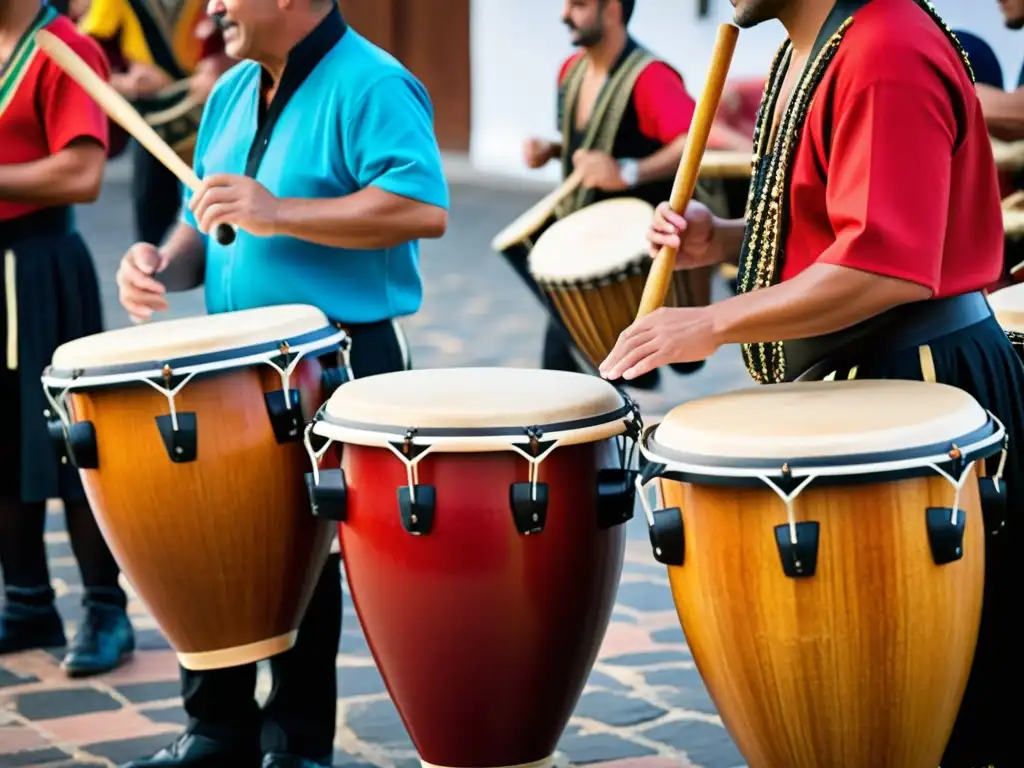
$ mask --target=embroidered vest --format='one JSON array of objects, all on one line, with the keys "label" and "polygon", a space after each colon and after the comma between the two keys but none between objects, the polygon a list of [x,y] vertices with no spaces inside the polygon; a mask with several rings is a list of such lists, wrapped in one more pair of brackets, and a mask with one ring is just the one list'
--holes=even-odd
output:
[{"label": "embroidered vest", "polygon": [[[792,55],[791,43],[788,39],[780,46],[772,63],[758,113],[754,136],[753,176],[748,194],[745,231],[739,259],[738,292],[745,293],[777,284],[784,261],[785,224],[788,210],[789,178],[797,144],[815,93],[847,30],[854,20],[852,15],[871,0],[839,0],[821,30],[803,71],[795,85],[781,118],[773,147],[769,142],[778,99]],[[777,383],[784,380],[786,371],[784,347],[782,342],[742,344],[742,353],[750,376],[758,383]],[[966,54],[955,36],[928,0],[914,0],[944,31],[959,53],[973,83],[974,75]]]}]

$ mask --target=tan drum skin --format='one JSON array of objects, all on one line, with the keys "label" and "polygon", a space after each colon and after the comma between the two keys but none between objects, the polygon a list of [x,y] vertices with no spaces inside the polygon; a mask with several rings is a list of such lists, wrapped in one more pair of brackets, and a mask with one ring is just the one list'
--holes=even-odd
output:
[{"label": "tan drum skin", "polygon": [[[635,320],[651,263],[646,234],[655,210],[649,203],[635,198],[614,198],[590,205],[552,224],[537,241],[529,256],[529,269],[534,279],[550,300],[587,361],[596,369],[612,350],[620,334]],[[711,302],[712,267],[674,271],[665,307],[706,306]]]},{"label": "tan drum skin", "polygon": [[[93,422],[99,459],[97,469],[80,469],[85,489],[105,538],[130,584],[164,632],[183,666],[194,670],[224,667],[257,661],[290,649],[327,556],[335,530],[331,522],[312,517],[304,481],[308,461],[302,440],[279,444],[274,437],[263,395],[282,386],[281,374],[267,364],[255,364],[197,375],[174,396],[177,413],[196,413],[198,448],[195,462],[172,463],[155,424],[155,416],[169,413],[168,397],[142,381],[70,390],[67,397],[72,420]],[[55,351],[54,366],[72,368],[121,364],[231,349],[314,331],[328,324],[321,312],[310,307],[285,307],[152,323],[77,340]],[[300,390],[304,421],[311,419],[324,399],[316,353],[300,359],[291,376],[290,386]]]},{"label": "tan drum skin", "polygon": [[[849,486],[812,484],[797,495],[793,506],[795,521],[815,520],[821,524],[816,573],[810,578],[789,578],[782,569],[773,528],[788,521],[785,502],[768,486],[738,487],[659,478],[663,509],[680,509],[685,531],[685,561],[667,568],[672,594],[693,658],[724,723],[751,768],[934,768],[938,766],[963,696],[977,640],[985,574],[985,546],[978,487],[979,460],[960,493],[958,509],[967,514],[962,559],[939,566],[933,560],[925,524],[926,507],[951,507],[954,485],[939,475]],[[691,402],[672,411],[655,431],[660,445],[683,446],[688,454],[761,458],[784,461],[786,456],[840,455],[955,438],[984,418],[983,410],[964,392],[933,383],[848,381],[764,387]]]}]

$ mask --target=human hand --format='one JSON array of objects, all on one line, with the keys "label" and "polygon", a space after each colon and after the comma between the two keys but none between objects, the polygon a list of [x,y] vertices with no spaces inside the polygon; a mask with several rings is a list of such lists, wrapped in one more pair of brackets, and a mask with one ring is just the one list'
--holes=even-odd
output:
[{"label": "human hand", "polygon": [[206,234],[214,231],[219,224],[227,223],[256,236],[272,236],[276,230],[279,205],[279,200],[262,185],[248,176],[232,174],[214,174],[203,180],[200,190],[196,192],[189,207],[195,216],[200,231]]},{"label": "human hand", "polygon": [[575,169],[581,172],[581,185],[586,188],[598,189],[605,191],[619,191],[627,189],[629,185],[623,180],[618,162],[608,154],[592,150],[577,150],[573,155],[573,165]]},{"label": "human hand", "polygon": [[169,309],[165,286],[153,277],[167,266],[167,258],[152,244],[141,242],[133,245],[123,257],[116,275],[116,282],[119,293],[119,301],[136,323],[151,319],[153,311],[165,311]]},{"label": "human hand", "polygon": [[132,62],[127,72],[111,77],[111,84],[127,98],[130,99],[152,95],[174,83],[173,79],[166,73],[154,65]]},{"label": "human hand", "polygon": [[714,332],[713,307],[661,308],[637,320],[621,333],[614,348],[600,365],[599,372],[603,378],[613,381],[622,378],[630,380],[666,364],[698,362],[708,359],[721,345]]},{"label": "human hand", "polygon": [[524,145],[524,160],[527,166],[532,169],[537,169],[542,167],[548,163],[555,155],[555,145],[551,142],[536,138],[529,138]]},{"label": "human hand", "polygon": [[675,213],[666,201],[658,205],[647,234],[652,258],[656,258],[662,247],[667,246],[676,250],[675,269],[688,269],[717,264],[722,260],[716,244],[714,218],[707,206],[695,201],[690,201],[683,215]]}]

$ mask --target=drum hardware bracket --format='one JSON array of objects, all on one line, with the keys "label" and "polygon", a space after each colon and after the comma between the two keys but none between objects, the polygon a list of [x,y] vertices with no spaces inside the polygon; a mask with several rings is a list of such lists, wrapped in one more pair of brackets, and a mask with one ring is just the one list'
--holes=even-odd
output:
[{"label": "drum hardware bracket", "polygon": [[982,478],[980,484],[980,496],[984,519],[991,535],[996,536],[1005,528],[1006,522],[1007,501],[1005,481],[1002,479],[1008,455],[1008,437],[1004,436],[1003,447],[998,467],[994,476]]},{"label": "drum hardware bracket", "polygon": [[773,480],[766,476],[759,478],[782,499],[786,507],[787,523],[775,526],[774,531],[783,571],[788,578],[804,578],[813,577],[816,571],[820,534],[820,523],[816,521],[808,521],[796,522],[793,507],[796,498],[817,476],[809,475],[798,481],[794,478],[788,463],[784,463],[781,468],[781,479]]},{"label": "drum hardware bracket", "polygon": [[[305,480],[312,516],[342,523],[347,517],[347,487],[343,468],[321,470],[319,463],[331,444],[331,440],[325,438],[320,448],[314,449],[312,445],[312,430],[316,422],[316,418],[307,424],[303,432],[303,443],[311,462],[311,471],[305,474]],[[326,401],[318,411],[317,418],[321,415],[326,406]]]},{"label": "drum hardware bracket", "polygon": [[[931,552],[936,565],[945,565],[963,558],[963,542],[966,517],[959,508],[960,493],[967,479],[972,476],[973,461],[969,462],[959,447],[954,443],[948,454],[950,460],[945,465],[950,469],[949,473],[936,463],[930,466],[952,484],[955,490],[952,508],[938,507],[930,507],[926,509],[926,524]],[[1002,479],[997,474],[997,481]],[[1001,461],[1000,470],[1004,467]]]},{"label": "drum hardware bracket", "polygon": [[600,469],[597,474],[597,520],[599,528],[606,529],[629,521],[633,516],[635,501],[636,479],[640,472],[623,467],[624,468],[608,468]]},{"label": "drum hardware bracket", "polygon": [[277,442],[282,444],[299,439],[303,428],[303,417],[299,390],[290,387],[290,378],[296,366],[303,356],[303,352],[292,352],[287,342],[282,342],[279,346],[279,355],[266,361],[279,373],[281,380],[281,389],[265,393],[264,398],[272,428]]},{"label": "drum hardware bracket", "polygon": [[[69,460],[76,469],[97,469],[99,465],[97,440],[94,424],[90,421],[80,421],[72,423],[65,407],[67,393],[73,385],[69,386],[60,394],[59,398],[55,398],[48,387],[44,385],[44,393],[52,408],[52,412],[48,409],[44,411],[44,416],[47,420],[47,429],[59,453],[61,462],[66,464]],[[53,413],[57,413],[57,419],[52,418]]]},{"label": "drum hardware bracket", "polygon": [[346,336],[342,341],[337,354],[338,360],[338,366],[324,366],[321,376],[322,396],[325,400],[330,398],[337,389],[344,384],[354,379],[350,361],[351,338]]},{"label": "drum hardware bracket", "polygon": [[170,460],[175,464],[196,461],[198,447],[197,418],[194,412],[178,412],[176,408],[175,397],[196,374],[194,372],[176,380],[169,365],[164,365],[162,375],[164,382],[164,387],[147,378],[143,380],[166,397],[169,407],[169,413],[155,417],[156,425]]},{"label": "drum hardware bracket", "polygon": [[685,528],[681,508],[677,507],[663,508],[653,511],[645,494],[645,486],[667,469],[665,464],[646,461],[642,469],[634,475],[634,484],[646,517],[650,542],[655,560],[667,566],[682,566],[685,561]]},{"label": "drum hardware bracket", "polygon": [[408,428],[402,443],[388,443],[389,448],[405,464],[408,485],[398,488],[397,492],[400,514],[403,526],[408,533],[415,535],[424,535],[431,532],[435,516],[436,500],[436,492],[433,486],[419,484],[418,471],[418,464],[430,451],[432,446],[417,445],[413,442],[417,428]]},{"label": "drum hardware bracket", "polygon": [[554,449],[559,444],[557,440],[543,441],[543,430],[536,425],[522,428],[529,441],[526,449],[514,444],[510,447],[528,460],[529,465],[528,480],[524,482],[515,482],[510,485],[509,498],[514,523],[518,532],[522,535],[533,535],[544,531],[549,497],[548,484],[538,481],[539,465]]}]

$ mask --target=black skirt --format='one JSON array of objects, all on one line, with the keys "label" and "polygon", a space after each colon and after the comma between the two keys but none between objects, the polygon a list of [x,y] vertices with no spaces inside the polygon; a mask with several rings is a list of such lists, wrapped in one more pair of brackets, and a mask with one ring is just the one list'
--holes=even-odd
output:
[{"label": "black skirt", "polygon": [[45,412],[51,407],[44,394],[40,378],[58,345],[103,330],[102,306],[96,268],[86,244],[74,227],[73,212],[62,207],[0,222],[0,252],[4,267],[4,288],[0,302],[0,343],[4,344],[0,380],[0,418],[3,422],[0,445],[4,458],[0,472],[0,495],[32,503],[57,498],[82,501],[84,493],[77,470],[63,461],[48,432]]},{"label": "black skirt", "polygon": [[[835,371],[827,378],[890,379],[935,381],[965,390],[1004,424],[1008,437],[1008,456],[1004,474],[1007,498],[1005,515],[995,514],[994,508],[985,509],[986,541],[986,565],[983,609],[979,639],[968,685],[954,730],[941,764],[942,768],[980,768],[1024,765],[1024,750],[1014,726],[1011,680],[1017,680],[1017,660],[1021,658],[1016,628],[1020,607],[1019,590],[1021,567],[1024,557],[1020,542],[1021,511],[1024,504],[1024,349],[1018,353],[996,320],[991,318],[931,341],[925,346],[883,353],[852,368]],[[999,459],[999,454],[989,460],[988,474],[995,474]]]}]

